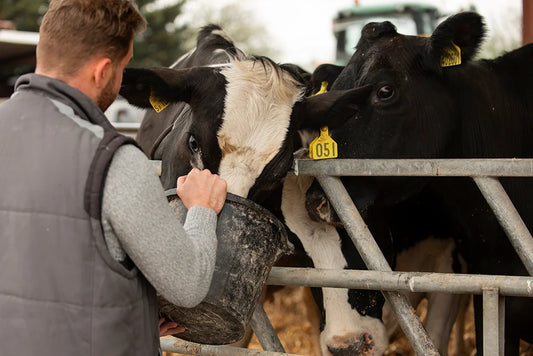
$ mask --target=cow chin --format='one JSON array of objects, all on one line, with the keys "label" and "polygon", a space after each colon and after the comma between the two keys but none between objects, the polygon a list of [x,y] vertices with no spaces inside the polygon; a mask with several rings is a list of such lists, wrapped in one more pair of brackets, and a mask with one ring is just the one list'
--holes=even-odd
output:
[{"label": "cow chin", "polygon": [[228,172],[222,166],[219,175],[227,182],[228,192],[242,197],[247,198],[250,189],[254,183],[256,176],[249,171],[245,172],[245,174],[238,174],[239,169],[234,169]]},{"label": "cow chin", "polygon": [[237,154],[229,154],[220,162],[219,173],[220,177],[227,181],[228,192],[242,197],[247,198],[249,192],[263,168],[264,164],[259,163],[250,159],[247,161]]},{"label": "cow chin", "polygon": [[388,339],[384,325],[380,320],[369,316],[360,318],[361,324],[357,331],[335,332],[327,327],[323,330],[320,337],[323,356],[378,356],[383,355],[388,346]]}]

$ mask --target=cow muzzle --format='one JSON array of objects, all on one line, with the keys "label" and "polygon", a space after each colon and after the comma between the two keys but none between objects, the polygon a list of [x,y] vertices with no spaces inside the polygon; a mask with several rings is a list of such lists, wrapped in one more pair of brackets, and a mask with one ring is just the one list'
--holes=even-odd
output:
[{"label": "cow muzzle", "polygon": [[345,335],[342,337],[336,336],[329,342],[327,347],[329,352],[333,356],[377,356],[375,353],[375,344],[372,336],[368,333],[363,333],[358,336],[354,335]]}]

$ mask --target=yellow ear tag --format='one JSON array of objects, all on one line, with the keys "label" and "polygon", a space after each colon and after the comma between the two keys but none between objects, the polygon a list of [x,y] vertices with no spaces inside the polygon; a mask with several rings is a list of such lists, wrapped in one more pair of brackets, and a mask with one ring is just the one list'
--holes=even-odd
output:
[{"label": "yellow ear tag", "polygon": [[171,104],[167,101],[159,98],[155,95],[153,90],[151,90],[151,92],[149,100],[152,106],[157,113],[161,112],[163,110]]},{"label": "yellow ear tag", "polygon": [[446,67],[460,65],[461,63],[461,50],[459,46],[452,42],[452,46],[445,48],[444,51],[443,55],[441,57],[441,62],[440,60],[441,67]]},{"label": "yellow ear tag", "polygon": [[337,148],[337,144],[329,135],[327,126],[325,126],[320,128],[320,136],[314,139],[311,143],[309,147],[309,157],[312,159],[319,159],[336,158],[338,155]]},{"label": "yellow ear tag", "polygon": [[319,91],[312,96],[322,94],[327,92],[328,81],[327,83],[327,81],[323,81],[322,83],[321,81],[321,87]]},{"label": "yellow ear tag", "polygon": [[[312,159],[319,159],[336,158],[338,155],[337,148],[337,144],[329,135],[329,131],[327,126],[325,126],[320,128],[320,135],[311,142],[309,148],[309,157]],[[315,95],[323,94],[327,92],[327,88],[328,82],[324,81],[321,84],[321,88]]]}]

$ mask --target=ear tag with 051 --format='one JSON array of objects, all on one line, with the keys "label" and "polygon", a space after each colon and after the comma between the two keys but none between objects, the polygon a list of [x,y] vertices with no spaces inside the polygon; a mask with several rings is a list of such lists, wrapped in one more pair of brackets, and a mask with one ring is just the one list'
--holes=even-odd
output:
[{"label": "ear tag with 051", "polygon": [[[336,158],[338,155],[337,147],[337,143],[329,136],[329,131],[327,126],[320,127],[320,135],[311,142],[309,148],[309,157],[312,159],[321,159]],[[314,95],[318,95],[326,92],[326,90],[328,83],[326,82],[322,82],[321,89]]]},{"label": "ear tag with 051", "polygon": [[312,159],[319,159],[336,158],[338,155],[337,144],[329,135],[327,126],[325,126],[320,128],[320,136],[314,139],[311,143],[309,149],[309,157]]}]

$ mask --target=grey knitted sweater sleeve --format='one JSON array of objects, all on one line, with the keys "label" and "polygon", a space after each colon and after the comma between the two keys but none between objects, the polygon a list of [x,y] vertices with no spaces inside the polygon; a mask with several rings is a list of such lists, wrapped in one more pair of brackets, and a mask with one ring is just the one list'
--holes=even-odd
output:
[{"label": "grey knitted sweater sleeve", "polygon": [[181,225],[168,204],[158,177],[150,163],[142,152],[132,145],[125,145],[118,149],[110,165],[103,194],[102,219],[104,234],[109,251],[116,260],[123,261],[127,254],[158,292],[173,304],[190,308],[201,302],[206,295],[210,285],[215,263],[217,238],[215,233],[217,217],[212,209],[201,207],[192,207],[187,213],[185,224]]}]

